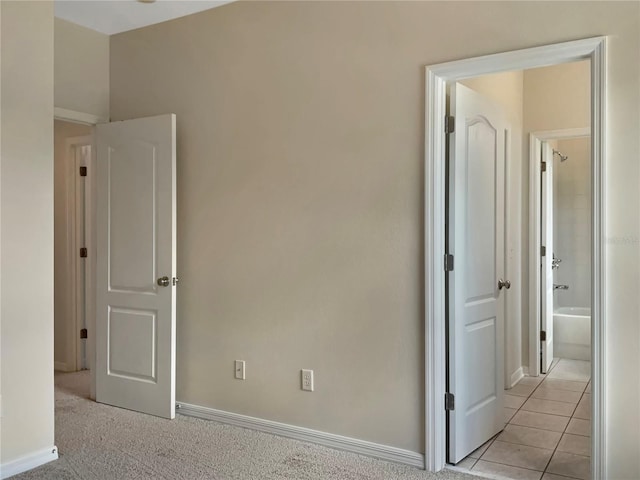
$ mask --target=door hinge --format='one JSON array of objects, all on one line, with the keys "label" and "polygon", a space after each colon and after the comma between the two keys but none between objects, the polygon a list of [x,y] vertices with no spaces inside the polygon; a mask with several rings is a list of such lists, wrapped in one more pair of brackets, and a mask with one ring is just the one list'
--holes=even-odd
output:
[{"label": "door hinge", "polygon": [[445,115],[445,132],[446,134],[453,133],[455,130],[455,117],[447,115],[446,117]]},{"label": "door hinge", "polygon": [[80,338],[83,339],[87,339],[87,336],[88,332],[86,328],[84,328],[80,330]]},{"label": "door hinge", "polygon": [[450,254],[445,254],[444,259],[444,270],[447,271],[453,271],[454,269],[454,256]]},{"label": "door hinge", "polygon": [[541,170],[542,172],[546,172],[547,169],[546,162],[542,161],[544,162],[541,162]]},{"label": "door hinge", "polygon": [[445,410],[450,411],[454,410],[455,408],[455,399],[454,394],[450,393],[446,392],[448,393],[445,393]]},{"label": "door hinge", "polygon": [[85,166],[80,166],[79,169],[79,173],[81,177],[86,177],[87,175],[87,167]]},{"label": "door hinge", "polygon": [[80,247],[80,257],[82,258],[86,258],[88,255],[88,251],[86,247],[82,247],[81,249]]},{"label": "door hinge", "polygon": [[540,341],[542,342],[546,341],[546,331],[541,331],[540,334]]},{"label": "door hinge", "polygon": [[541,256],[546,256],[546,246],[541,246]]}]

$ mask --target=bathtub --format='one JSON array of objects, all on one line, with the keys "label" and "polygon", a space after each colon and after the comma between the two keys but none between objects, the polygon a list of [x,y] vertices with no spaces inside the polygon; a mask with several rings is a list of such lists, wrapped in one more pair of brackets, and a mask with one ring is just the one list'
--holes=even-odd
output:
[{"label": "bathtub", "polygon": [[554,337],[553,341],[554,357],[590,361],[591,359],[591,313],[590,308],[574,307],[561,307],[554,310],[553,319],[553,333]]}]

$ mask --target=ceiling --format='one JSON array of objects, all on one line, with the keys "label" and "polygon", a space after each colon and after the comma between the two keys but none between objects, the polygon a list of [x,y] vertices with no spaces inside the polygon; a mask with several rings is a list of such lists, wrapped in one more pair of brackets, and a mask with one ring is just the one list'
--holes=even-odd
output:
[{"label": "ceiling", "polygon": [[145,3],[134,0],[55,0],[55,16],[60,18],[109,35],[118,33],[162,22],[223,5],[234,0],[158,0],[152,3]]}]

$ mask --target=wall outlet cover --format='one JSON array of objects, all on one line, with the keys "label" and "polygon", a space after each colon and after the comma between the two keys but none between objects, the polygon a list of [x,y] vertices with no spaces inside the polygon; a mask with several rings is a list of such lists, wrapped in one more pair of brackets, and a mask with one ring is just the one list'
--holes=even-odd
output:
[{"label": "wall outlet cover", "polygon": [[302,390],[307,391],[314,391],[314,377],[313,370],[305,369],[301,369],[301,386]]}]

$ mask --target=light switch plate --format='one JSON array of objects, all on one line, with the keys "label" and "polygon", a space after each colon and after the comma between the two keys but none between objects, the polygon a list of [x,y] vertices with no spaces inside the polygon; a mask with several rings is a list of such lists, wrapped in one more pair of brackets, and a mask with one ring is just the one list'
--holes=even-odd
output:
[{"label": "light switch plate", "polygon": [[244,380],[246,379],[245,372],[245,361],[241,360],[236,360],[235,363],[235,378],[237,379]]}]

